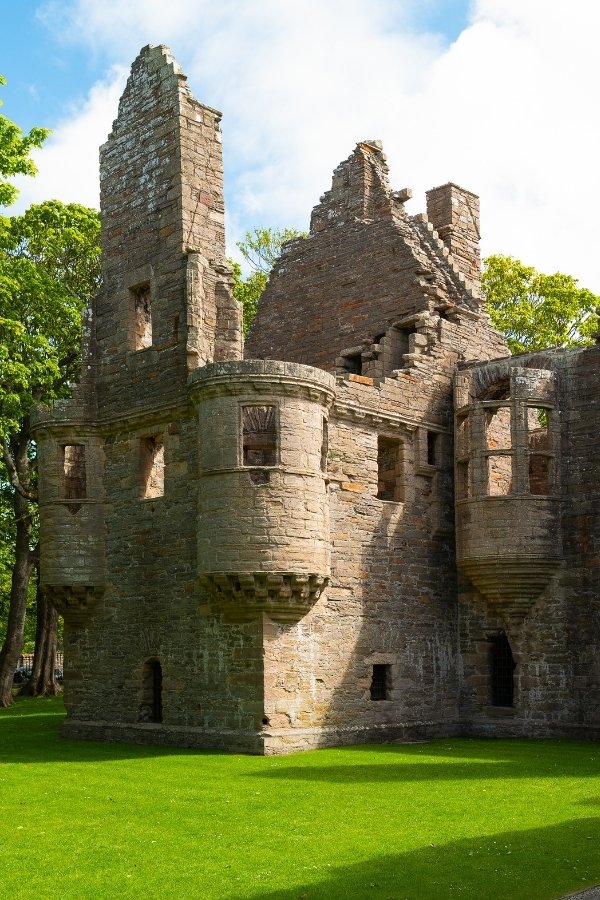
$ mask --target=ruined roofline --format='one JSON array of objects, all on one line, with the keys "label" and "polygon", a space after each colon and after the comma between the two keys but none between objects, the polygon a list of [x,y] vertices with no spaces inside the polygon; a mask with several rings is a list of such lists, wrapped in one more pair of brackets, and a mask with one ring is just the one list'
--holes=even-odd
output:
[{"label": "ruined roofline", "polygon": [[193,94],[187,83],[188,78],[173,55],[169,46],[165,44],[152,45],[148,44],[141,48],[131,67],[124,90],[119,100],[118,106],[117,117],[112,121],[111,130],[108,135],[105,143],[115,136],[120,116],[128,94],[132,86],[134,71],[138,65],[151,63],[155,60],[158,66],[170,71],[177,80],[181,89],[185,95],[187,101],[200,109],[207,111],[215,116],[218,124],[222,118],[222,112],[211,106],[198,100]]}]

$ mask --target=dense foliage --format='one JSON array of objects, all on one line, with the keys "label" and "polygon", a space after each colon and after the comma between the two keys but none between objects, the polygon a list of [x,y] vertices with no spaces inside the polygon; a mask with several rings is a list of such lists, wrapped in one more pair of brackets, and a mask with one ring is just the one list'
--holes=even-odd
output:
[{"label": "dense foliage", "polygon": [[568,347],[590,344],[598,327],[596,308],[600,305],[600,298],[589,290],[578,286],[577,279],[561,273],[543,274],[509,256],[495,255],[485,258],[482,285],[486,296],[488,309],[494,326],[506,336],[511,352],[517,353],[559,346]]}]

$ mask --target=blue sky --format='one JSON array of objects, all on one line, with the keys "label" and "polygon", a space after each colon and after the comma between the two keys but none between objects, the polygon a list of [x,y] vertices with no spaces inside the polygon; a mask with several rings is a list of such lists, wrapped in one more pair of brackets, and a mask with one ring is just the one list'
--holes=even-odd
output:
[{"label": "blue sky", "polygon": [[507,252],[544,271],[564,270],[600,294],[596,212],[600,180],[596,158],[595,114],[599,85],[596,44],[600,11],[586,0],[554,5],[542,0],[264,0],[11,0],[3,7],[3,46],[0,70],[8,79],[2,112],[26,129],[35,124],[52,128],[54,133],[37,157],[39,177],[20,181],[21,197],[17,210],[50,197],[97,204],[97,148],[108,133],[131,61],[145,43],[167,43],[186,73],[195,96],[223,112],[227,221],[230,253],[246,228],[261,224],[306,228],[311,209],[329,186],[332,170],[362,139],[383,139],[393,188],[412,187],[411,213],[425,210],[424,190],[452,180],[481,195],[483,253]]}]

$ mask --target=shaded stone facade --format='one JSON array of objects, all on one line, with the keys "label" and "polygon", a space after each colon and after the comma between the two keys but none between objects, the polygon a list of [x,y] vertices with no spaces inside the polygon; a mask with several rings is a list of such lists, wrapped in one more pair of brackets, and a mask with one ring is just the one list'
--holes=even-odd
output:
[{"label": "shaded stone facade", "polygon": [[110,137],[101,152],[103,284],[85,325],[83,378],[75,399],[37,412],[42,530],[42,580],[65,620],[65,735],[273,753],[327,745],[457,734],[600,735],[599,347],[508,357],[504,338],[491,327],[479,292],[479,198],[452,183],[427,192],[427,215],[409,216],[404,209],[410,190],[392,191],[380,143],[363,141],[335,171],[331,187],[313,211],[309,237],[288,243],[273,272],[245,347],[224,248],[220,114],[194,100],[166,47],[146,47],[135,62]]}]

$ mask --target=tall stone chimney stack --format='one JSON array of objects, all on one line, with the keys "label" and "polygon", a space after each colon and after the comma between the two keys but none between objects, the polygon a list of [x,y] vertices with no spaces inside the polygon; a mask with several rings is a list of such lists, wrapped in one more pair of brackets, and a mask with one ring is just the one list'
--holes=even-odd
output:
[{"label": "tall stone chimney stack", "polygon": [[427,214],[428,218],[452,254],[456,268],[458,268],[475,288],[480,289],[481,262],[479,245],[480,235],[480,210],[479,197],[471,192],[452,183],[448,183],[427,191]]}]

